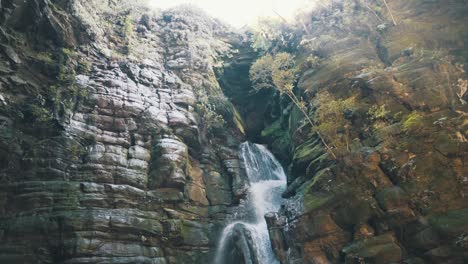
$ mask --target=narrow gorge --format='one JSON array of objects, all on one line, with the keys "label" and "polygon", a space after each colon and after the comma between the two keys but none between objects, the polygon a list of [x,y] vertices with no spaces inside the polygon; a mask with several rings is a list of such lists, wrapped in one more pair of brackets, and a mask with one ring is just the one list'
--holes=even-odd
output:
[{"label": "narrow gorge", "polygon": [[0,264],[38,263],[89,264],[94,263],[203,264],[410,263],[468,263],[468,49],[468,2],[464,0],[323,0],[310,9],[299,10],[292,22],[280,16],[271,20],[260,20],[255,27],[237,29],[190,5],[160,10],[136,0],[0,0]]},{"label": "narrow gorge", "polygon": [[224,229],[220,238],[215,259],[215,264],[232,263],[279,263],[273,252],[270,240],[268,227],[265,219],[265,215],[270,212],[275,212],[279,210],[283,200],[281,196],[286,187],[286,176],[282,167],[272,154],[264,147],[259,145],[246,142],[241,144],[240,153],[241,159],[245,165],[249,186],[247,196],[242,205],[237,208],[233,215],[233,220]]}]

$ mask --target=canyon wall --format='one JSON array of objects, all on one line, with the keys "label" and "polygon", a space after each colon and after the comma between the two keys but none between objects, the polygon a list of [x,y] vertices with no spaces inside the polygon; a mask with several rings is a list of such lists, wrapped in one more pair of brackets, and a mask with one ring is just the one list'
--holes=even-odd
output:
[{"label": "canyon wall", "polygon": [[[288,187],[283,196],[288,200],[281,210],[266,215],[274,251],[281,263],[465,263],[468,257],[467,158],[467,100],[467,2],[462,0],[406,1],[334,0],[298,15],[295,25],[282,25],[274,43],[265,51],[252,49],[252,33],[242,34],[192,8],[183,7],[164,11],[155,11],[129,1],[0,0],[0,263],[212,263],[221,231],[228,221],[232,210],[246,194],[246,175],[237,153],[239,144],[246,139],[268,145],[287,170]],[[315,126],[311,126],[297,106],[285,95],[273,90],[254,90],[248,76],[251,64],[266,53],[274,55],[285,51],[295,57],[297,74],[294,90]],[[321,133],[336,155],[335,160],[322,144],[317,131]]]},{"label": "canyon wall", "polygon": [[[274,248],[283,263],[465,263],[467,259],[467,222],[468,147],[466,50],[467,30],[467,1],[396,1],[388,1],[388,9],[382,1],[328,1],[325,6],[299,16],[295,34],[282,34],[286,41],[269,50],[270,53],[287,52],[295,56],[299,75],[295,92],[305,106],[316,127],[311,127],[297,106],[291,103],[288,97],[271,91],[263,91],[251,106],[264,114],[247,114],[246,121],[253,119],[264,123],[263,127],[254,126],[257,140],[267,143],[288,169],[288,189],[283,196],[290,198],[285,207],[278,213],[267,216]],[[324,147],[316,132],[320,132],[338,158],[333,159]],[[262,100],[266,94],[270,94],[269,101]]]},{"label": "canyon wall", "polygon": [[211,259],[229,207],[237,202],[245,191],[245,178],[237,154],[238,147],[243,138],[243,126],[236,110],[223,95],[212,69],[219,56],[228,56],[233,51],[223,39],[231,38],[228,27],[196,10],[185,8],[160,12],[151,10],[128,1],[1,1],[0,115],[0,263],[208,263]]}]

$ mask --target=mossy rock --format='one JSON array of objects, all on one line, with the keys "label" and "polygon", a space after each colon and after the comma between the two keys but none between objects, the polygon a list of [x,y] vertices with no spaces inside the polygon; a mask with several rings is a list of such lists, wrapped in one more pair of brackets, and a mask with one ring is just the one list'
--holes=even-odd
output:
[{"label": "mossy rock", "polygon": [[454,156],[458,154],[459,152],[459,143],[451,138],[447,133],[439,133],[435,135],[435,141],[433,147],[438,151],[445,156]]},{"label": "mossy rock", "polygon": [[296,171],[302,171],[308,167],[312,161],[316,161],[316,163],[320,163],[320,159],[326,151],[319,139],[313,138],[315,139],[311,139],[298,147],[294,152],[293,161],[293,169]]},{"label": "mossy rock", "polygon": [[445,236],[454,237],[460,235],[468,230],[468,209],[462,209],[450,211],[444,214],[434,215],[429,218],[429,223],[440,235]]},{"label": "mossy rock", "polygon": [[404,191],[404,190],[399,187],[391,187],[383,190],[377,194],[377,199],[381,207],[387,209],[385,210],[390,210],[398,207],[406,205],[407,195]]},{"label": "mossy rock", "polygon": [[365,223],[375,215],[375,213],[371,203],[365,200],[354,197],[345,196],[342,200],[345,202],[335,209],[335,212],[333,216],[335,220],[338,225],[344,228],[353,228],[353,226]]},{"label": "mossy rock", "polygon": [[[294,227],[298,229],[294,231],[302,233],[298,236],[305,236],[306,240],[311,239],[315,239],[320,237],[324,237],[331,234],[335,234],[338,231],[342,231],[336,224],[329,214],[321,211],[320,212],[308,214],[302,218],[300,222]],[[303,240],[303,238],[298,238],[299,241]]]},{"label": "mossy rock", "polygon": [[282,127],[281,122],[281,120],[277,120],[267,127],[261,132],[261,136],[264,137],[276,138],[281,137],[283,136],[285,132]]},{"label": "mossy rock", "polygon": [[367,239],[356,241],[349,245],[344,248],[343,251],[346,255],[346,263],[363,263],[362,260],[365,263],[390,263],[394,262],[398,263],[402,258],[403,253],[400,247],[396,243],[395,237],[391,234],[385,234]]},{"label": "mossy rock", "polygon": [[202,222],[198,222],[183,220],[183,223],[181,227],[181,234],[184,244],[188,245],[197,246],[207,246],[210,242],[211,235],[209,230],[212,226],[210,224],[206,224]]},{"label": "mossy rock", "polygon": [[304,200],[303,202],[305,211],[308,212],[316,211],[316,210],[321,208],[328,204],[329,204],[333,201],[335,196],[332,194],[321,194],[316,193],[312,194],[309,194],[304,196]]},{"label": "mossy rock", "polygon": [[282,120],[277,120],[269,126],[264,129],[261,133],[262,138],[265,138],[270,143],[272,152],[282,161],[289,161],[290,157],[289,156],[289,152],[290,146],[292,142],[289,134],[287,129],[282,127]]},{"label": "mossy rock", "polygon": [[324,153],[320,156],[310,162],[308,166],[307,165],[306,174],[307,176],[312,175],[316,173],[321,169],[325,168],[327,163],[329,160],[329,153],[327,152],[325,153]]},{"label": "mossy rock", "polygon": [[325,189],[330,189],[329,183],[333,180],[333,174],[331,174],[330,170],[326,169],[322,169],[313,176],[313,179],[306,184],[301,187],[299,191],[300,194],[305,195],[321,191]]}]

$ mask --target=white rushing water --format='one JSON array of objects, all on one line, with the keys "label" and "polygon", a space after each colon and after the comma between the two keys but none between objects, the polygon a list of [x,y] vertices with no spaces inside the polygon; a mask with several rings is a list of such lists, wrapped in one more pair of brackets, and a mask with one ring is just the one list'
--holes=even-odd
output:
[{"label": "white rushing water", "polygon": [[281,165],[269,151],[264,146],[245,142],[240,146],[240,155],[244,162],[249,182],[249,193],[245,202],[246,206],[251,212],[252,217],[243,217],[247,219],[237,219],[224,228],[218,247],[215,264],[221,264],[230,263],[237,260],[227,259],[231,256],[225,253],[230,250],[228,241],[233,239],[234,234],[240,227],[249,232],[255,252],[251,254],[244,252],[240,255],[248,255],[252,258],[256,258],[256,261],[244,260],[244,263],[275,264],[279,263],[274,254],[271,245],[266,222],[263,216],[269,212],[277,212],[280,208],[282,200],[281,193],[286,189],[286,176]]}]

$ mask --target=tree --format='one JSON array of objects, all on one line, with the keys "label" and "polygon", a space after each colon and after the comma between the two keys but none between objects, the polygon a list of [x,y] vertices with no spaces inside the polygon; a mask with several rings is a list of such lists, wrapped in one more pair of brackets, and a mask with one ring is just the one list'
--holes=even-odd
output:
[{"label": "tree", "polygon": [[273,76],[272,69],[272,65],[274,61],[273,57],[270,55],[265,55],[257,60],[251,67],[250,72],[250,79],[255,90],[270,89],[274,87],[272,76]]},{"label": "tree", "polygon": [[[283,52],[275,55],[276,56],[267,55],[257,60],[252,66],[250,70],[250,78],[253,84],[253,88],[257,90],[274,88],[284,95],[285,93],[303,114],[310,125],[315,128],[316,125],[309,116],[307,112],[307,108],[304,102],[297,97],[294,92],[294,86],[296,70],[294,57],[288,53]],[[336,155],[324,139],[319,130],[316,130],[316,133],[327,150],[334,159],[337,159]]]},{"label": "tree", "polygon": [[251,46],[257,51],[264,52],[269,50],[273,46],[275,42],[282,40],[282,34],[284,25],[281,20],[277,19],[265,18],[259,18],[257,22],[250,29],[252,34],[251,39],[252,37],[252,42]]}]

